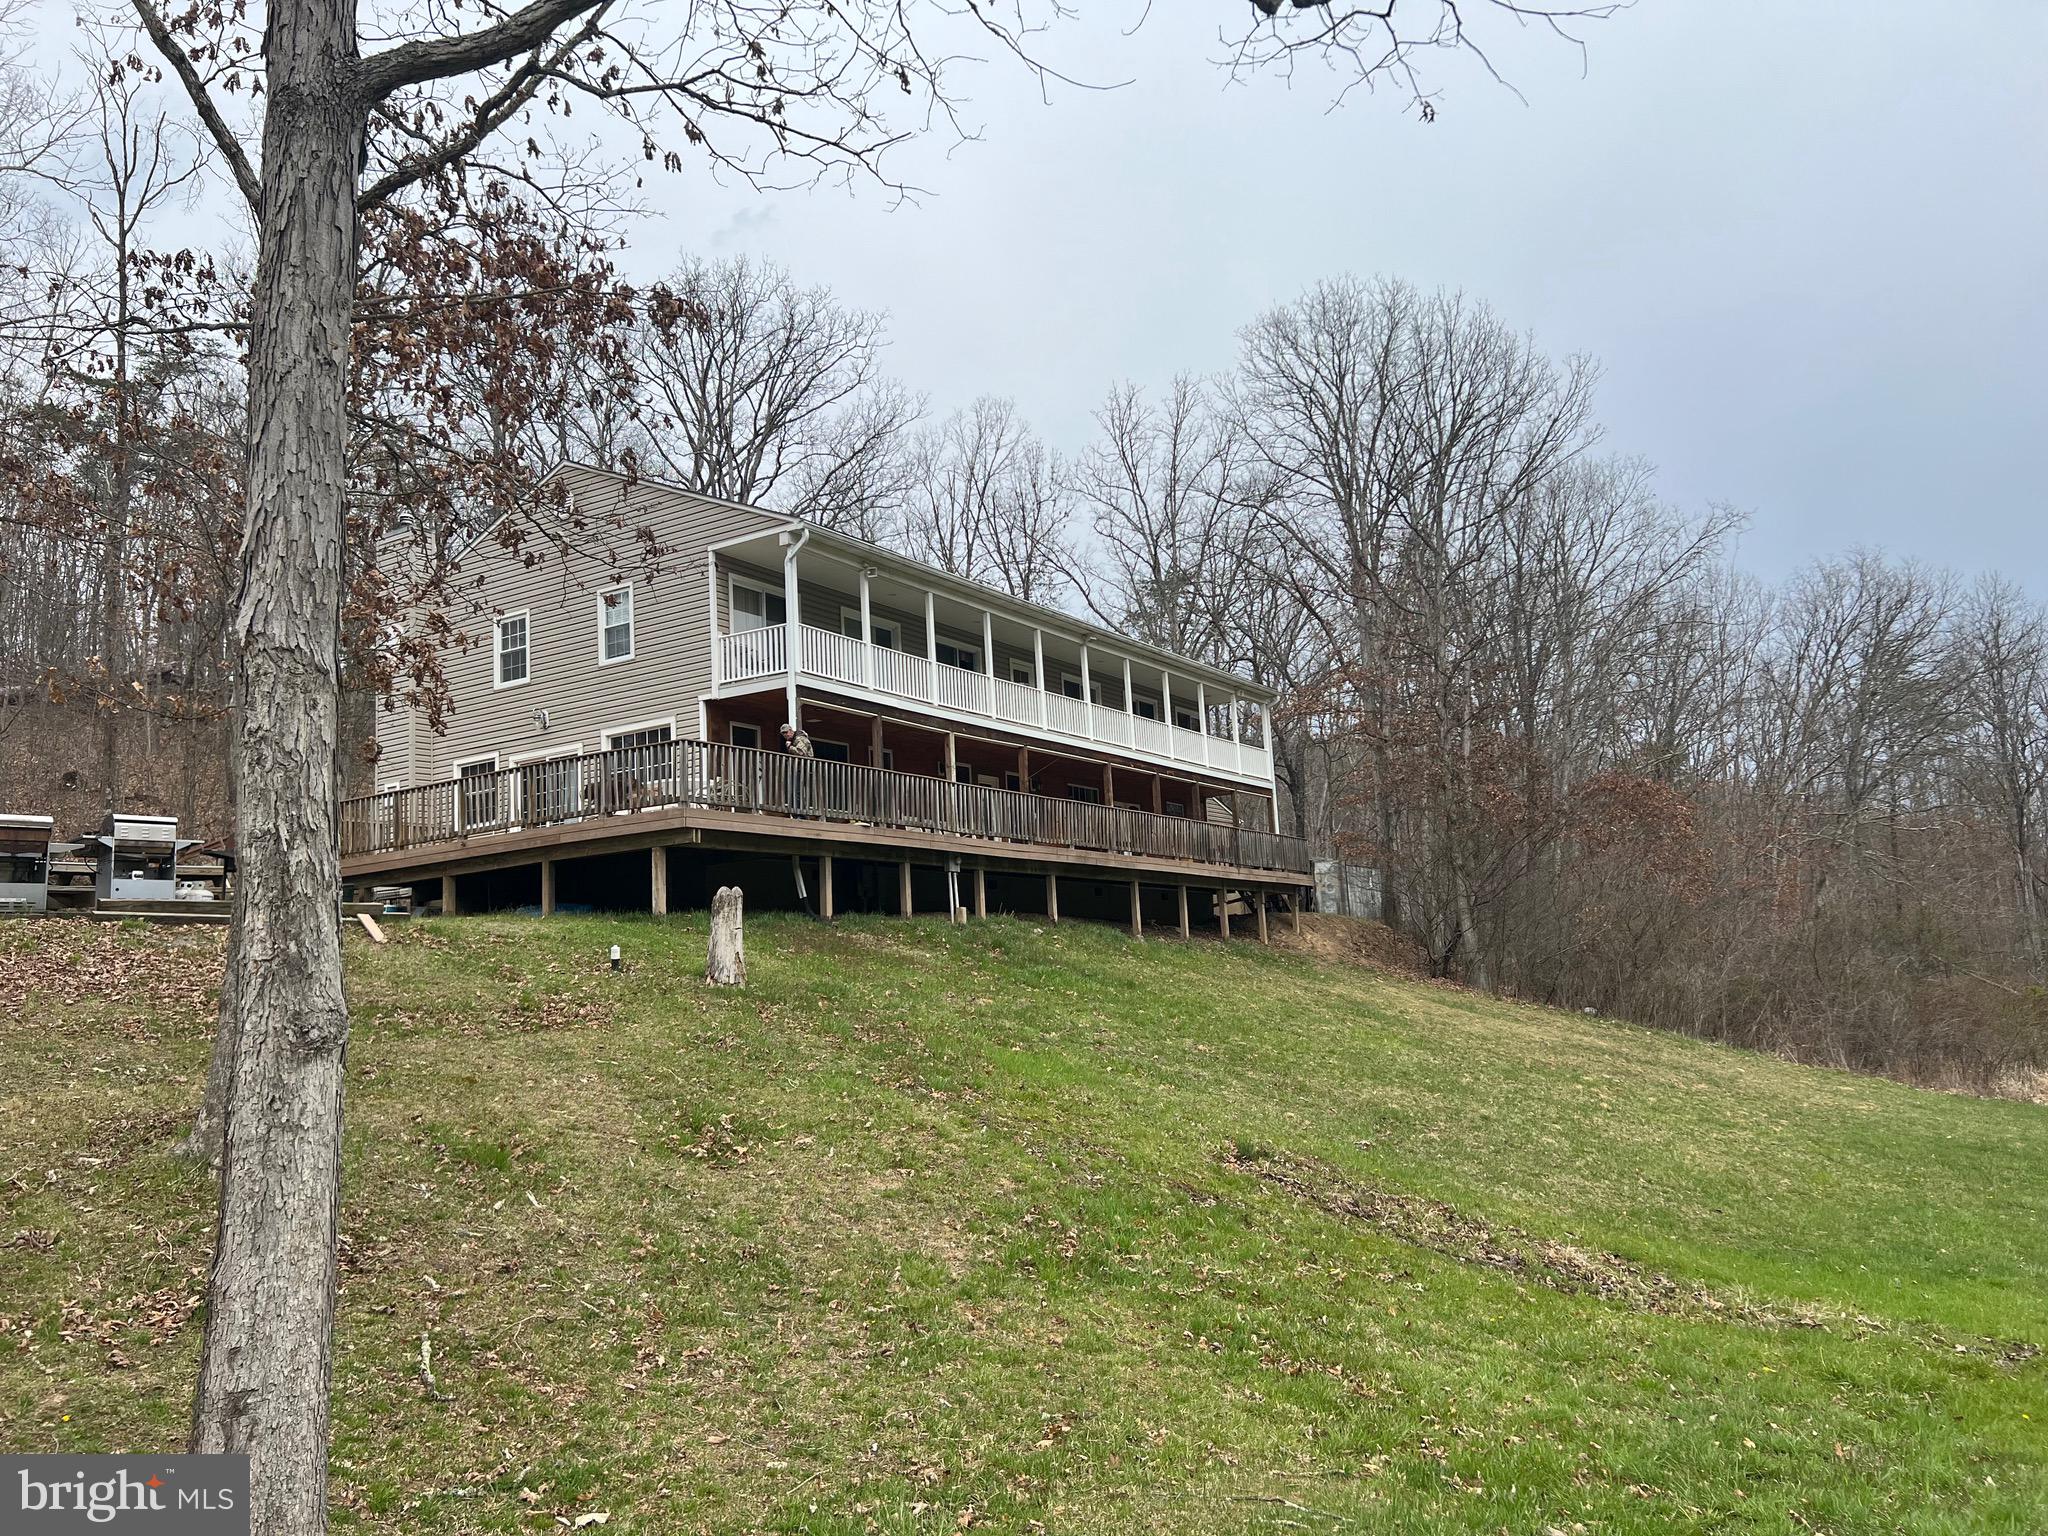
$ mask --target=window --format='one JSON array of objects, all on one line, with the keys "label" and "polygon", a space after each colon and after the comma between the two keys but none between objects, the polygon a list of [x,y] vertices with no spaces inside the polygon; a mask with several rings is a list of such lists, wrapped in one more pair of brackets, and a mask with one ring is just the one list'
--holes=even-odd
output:
[{"label": "window", "polygon": [[495,755],[457,765],[459,810],[463,829],[489,826],[498,822],[500,814],[497,760]]},{"label": "window", "polygon": [[1200,723],[1197,714],[1193,709],[1176,706],[1174,713],[1174,725],[1180,729],[1192,732],[1200,732]]},{"label": "window", "polygon": [[[880,647],[893,650],[900,649],[898,626],[893,622],[875,618],[870,612],[870,638],[872,643]],[[860,614],[857,608],[841,607],[841,633],[850,638],[860,638]]]},{"label": "window", "polygon": [[1140,717],[1155,720],[1159,719],[1159,707],[1156,702],[1148,699],[1138,698],[1133,701],[1134,705],[1133,712]]},{"label": "window", "polygon": [[530,673],[529,619],[527,612],[504,616],[497,621],[494,687],[505,687],[527,682]]},{"label": "window", "polygon": [[784,624],[787,620],[785,593],[735,575],[730,578],[731,630],[735,632]]},{"label": "window", "polygon": [[731,745],[736,747],[757,748],[761,745],[760,731],[757,726],[735,722],[730,727],[729,735]]},{"label": "window", "polygon": [[673,726],[665,723],[652,726],[634,728],[606,733],[606,750],[628,750],[650,748],[667,744],[673,740]]},{"label": "window", "polygon": [[[1077,699],[1084,697],[1081,679],[1075,674],[1062,674],[1062,689],[1067,697]],[[1090,678],[1087,690],[1087,697],[1094,703],[1103,704],[1103,692],[1101,684]]]},{"label": "window", "polygon": [[813,737],[812,742],[815,757],[820,760],[843,763],[850,762],[850,751],[848,742],[827,740]]},{"label": "window", "polygon": [[969,784],[974,783],[974,771],[971,765],[956,762],[954,770],[955,782]]},{"label": "window", "polygon": [[1035,687],[1035,676],[1032,664],[1013,660],[1010,669],[1011,682],[1027,687]]},{"label": "window", "polygon": [[959,645],[940,639],[935,645],[935,652],[938,663],[969,671],[981,671],[981,662],[979,650],[970,646]]},{"label": "window", "polygon": [[603,592],[599,597],[600,664],[631,659],[634,653],[633,617],[634,613],[633,589],[628,585]]},{"label": "window", "polygon": [[1023,787],[1021,776],[1013,770],[1004,774],[1004,788],[1013,791],[1021,791]]},{"label": "window", "polygon": [[884,747],[881,757],[881,767],[885,770],[893,771],[895,767],[895,754],[893,749]]},{"label": "window", "polygon": [[1186,807],[1184,802],[1177,800],[1166,800],[1163,804],[1163,813],[1168,816],[1181,817],[1186,817]]},{"label": "window", "polygon": [[1070,800],[1099,805],[1102,801],[1102,793],[1100,787],[1075,784],[1068,787],[1067,796]]}]

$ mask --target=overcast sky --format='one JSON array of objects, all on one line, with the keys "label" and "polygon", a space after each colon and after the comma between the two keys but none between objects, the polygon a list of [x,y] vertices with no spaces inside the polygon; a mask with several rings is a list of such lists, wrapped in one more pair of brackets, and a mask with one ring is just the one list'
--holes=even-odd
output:
[{"label": "overcast sky", "polygon": [[891,368],[943,410],[983,392],[1010,395],[1055,445],[1078,447],[1107,384],[1227,367],[1239,324],[1319,278],[1347,271],[1465,289],[1554,353],[1586,351],[1605,366],[1599,405],[1609,448],[1652,459],[1667,499],[1694,509],[1725,502],[1752,514],[1740,557],[1761,576],[1862,543],[1969,570],[1997,566],[2048,596],[2048,526],[2037,463],[2048,433],[2040,371],[2048,351],[2048,5],[2036,0],[1945,0],[1940,12],[1888,0],[1652,0],[1584,30],[1588,54],[1475,13],[1521,99],[1466,62],[1432,61],[1441,116],[1426,126],[1390,90],[1329,113],[1324,81],[1233,89],[1213,65],[1224,5],[1178,1],[1122,37],[1136,7],[1111,5],[1047,43],[1046,56],[1096,80],[1135,79],[1110,93],[1056,88],[1048,106],[1014,68],[979,70],[970,83],[983,140],[942,153],[932,144],[896,168],[930,189],[917,205],[893,208],[873,191],[754,194],[681,177],[653,187],[666,212],[636,231],[633,265],[652,273],[684,249],[761,254],[892,318]]}]

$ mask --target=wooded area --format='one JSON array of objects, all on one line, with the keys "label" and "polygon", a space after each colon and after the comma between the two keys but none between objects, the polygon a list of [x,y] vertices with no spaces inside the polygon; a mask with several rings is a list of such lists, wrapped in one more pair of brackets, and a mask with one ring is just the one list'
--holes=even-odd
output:
[{"label": "wooded area", "polygon": [[[1600,456],[1591,362],[1553,358],[1477,302],[1391,283],[1339,277],[1242,324],[1236,367],[1162,392],[1111,388],[1092,443],[1060,455],[1005,400],[919,401],[885,376],[882,321],[761,265],[687,260],[663,282],[628,284],[612,260],[646,176],[709,170],[765,188],[826,179],[900,191],[891,151],[933,129],[965,138],[958,73],[983,51],[1051,81],[1035,52],[1063,5],[731,4],[709,9],[573,0],[443,10],[312,0],[81,12],[82,89],[32,59],[32,6],[0,2],[0,783],[69,821],[111,805],[173,808],[234,839],[239,875],[209,1103],[192,1145],[222,1170],[192,1448],[249,1452],[257,1529],[323,1530],[347,1011],[333,910],[340,783],[363,768],[370,711],[385,700],[445,712],[441,659],[472,615],[453,556],[478,532],[542,561],[589,529],[539,476],[570,455],[846,525],[1016,594],[1077,605],[1143,639],[1251,672],[1287,697],[1273,734],[1297,829],[1382,872],[1386,920],[1413,933],[1446,976],[1833,1062],[1994,1087],[2045,1057],[2041,836],[2048,749],[2048,621],[2017,589],[1853,554],[1765,588],[1731,562],[1734,515],[1663,506],[1646,465]],[[1376,10],[1257,0],[1220,37],[1235,74],[1325,66],[1333,95],[1389,83],[1424,120],[1437,112],[1420,63],[1438,49],[1485,55],[1451,0],[1395,0]],[[219,248],[157,248],[163,212],[209,186]],[[1487,10],[1551,34],[1619,7],[1493,0]],[[580,105],[604,119],[611,141],[557,131]],[[637,532],[641,576],[662,569],[653,531]]]},{"label": "wooded area", "polygon": [[[527,419],[504,470],[483,440],[464,449],[505,485],[568,455],[802,513],[1027,597],[1066,603],[1149,642],[1244,670],[1286,693],[1274,733],[1290,831],[1383,872],[1386,919],[1421,938],[1446,976],[1860,1069],[1992,1084],[2041,1062],[2043,788],[2048,782],[2048,617],[2006,578],[1931,571],[1859,550],[1766,585],[1740,570],[1733,511],[1684,512],[1660,502],[1651,466],[1601,453],[1592,362],[1548,358],[1482,305],[1389,283],[1338,278],[1241,327],[1239,367],[1219,379],[1176,379],[1157,399],[1127,383],[1106,392],[1094,440],[1063,456],[993,395],[942,414],[882,372],[886,324],[772,268],[737,259],[683,264],[667,287],[696,319],[614,284],[619,317],[547,392],[559,412]],[[233,356],[152,341],[127,385],[56,404],[78,381],[15,369],[5,424],[15,462],[66,470],[17,477],[0,530],[7,778],[84,819],[108,800],[223,824],[226,621],[238,481]],[[409,679],[376,645],[377,598],[358,595],[343,771],[357,785],[379,691],[432,695],[433,655],[414,657]],[[444,492],[431,504],[444,548],[481,518],[482,498]],[[537,507],[528,534],[540,550],[563,524]],[[445,582],[439,609],[450,639],[465,611]],[[124,430],[105,404],[134,396]],[[363,510],[362,529],[402,520]]]}]

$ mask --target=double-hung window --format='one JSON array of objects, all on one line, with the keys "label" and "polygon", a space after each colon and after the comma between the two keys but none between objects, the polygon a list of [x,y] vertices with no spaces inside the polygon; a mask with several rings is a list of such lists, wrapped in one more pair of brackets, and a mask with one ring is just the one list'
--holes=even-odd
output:
[{"label": "double-hung window", "polygon": [[730,588],[731,628],[735,632],[785,624],[788,620],[785,594],[734,575]]},{"label": "double-hung window", "polygon": [[530,626],[528,613],[522,612],[501,617],[496,624],[494,687],[504,687],[524,683],[530,677]]},{"label": "double-hung window", "polygon": [[[893,622],[871,617],[871,629],[868,638],[875,646],[893,650],[900,649],[898,626]],[[861,639],[860,613],[859,608],[841,607],[841,633],[847,637]]]},{"label": "double-hung window", "polygon": [[600,635],[599,662],[603,664],[631,659],[634,654],[634,594],[631,586],[621,586],[600,593],[598,611]]},{"label": "double-hung window", "polygon": [[970,646],[960,645],[944,640],[937,640],[934,647],[935,655],[940,664],[968,671],[981,671],[981,659],[978,649]]}]

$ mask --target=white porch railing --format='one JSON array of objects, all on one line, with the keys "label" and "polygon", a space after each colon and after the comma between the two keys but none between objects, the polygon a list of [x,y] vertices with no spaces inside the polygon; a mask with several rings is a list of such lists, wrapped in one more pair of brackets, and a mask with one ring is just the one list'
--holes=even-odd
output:
[{"label": "white porch railing", "polygon": [[[923,656],[869,643],[834,631],[804,624],[801,630],[801,670],[804,675],[929,705],[946,712],[1025,726],[1084,742],[1135,748],[1157,759],[1241,771],[1256,778],[1269,778],[1270,756],[1265,745],[1236,744],[1227,736],[1206,734],[1102,704],[1093,707],[1062,692],[1047,692],[985,673],[932,662]],[[720,681],[731,685],[787,672],[786,626],[774,625],[719,637]]]},{"label": "white porch railing", "polygon": [[926,658],[879,646],[871,646],[875,666],[874,685],[878,690],[905,698],[927,702],[931,701],[931,664]]},{"label": "white porch railing", "polygon": [[998,718],[1016,723],[1035,726],[1040,723],[1040,693],[1037,689],[1002,678],[995,678],[995,713]]},{"label": "white porch railing", "polygon": [[723,682],[743,681],[787,672],[786,628],[782,624],[739,631],[720,637],[720,663],[718,675]]},{"label": "white porch railing", "polygon": [[1049,729],[1071,736],[1091,740],[1088,724],[1088,708],[1082,700],[1069,697],[1063,693],[1048,693],[1047,698],[1048,714],[1047,721]]},{"label": "white porch railing", "polygon": [[858,639],[811,625],[803,625],[802,630],[801,658],[803,670],[807,673],[857,686],[866,685],[861,643]]}]

